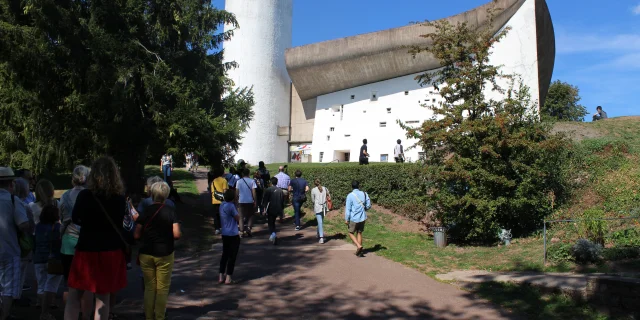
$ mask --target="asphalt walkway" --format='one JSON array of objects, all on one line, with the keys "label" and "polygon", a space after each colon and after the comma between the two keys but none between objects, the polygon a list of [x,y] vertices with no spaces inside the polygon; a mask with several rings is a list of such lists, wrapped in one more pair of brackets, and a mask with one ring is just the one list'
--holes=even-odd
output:
[{"label": "asphalt walkway", "polygon": [[[206,192],[206,172],[195,173],[199,191],[203,192],[199,199],[188,199],[178,207],[179,218],[183,221],[184,238],[177,245],[175,266],[168,309],[168,319],[513,319],[517,317],[470,293],[432,279],[417,271],[369,253],[363,258],[354,257],[355,246],[339,239],[331,239],[325,244],[317,244],[315,227],[295,231],[290,219],[278,225],[280,241],[276,247],[270,244],[265,222],[261,222],[254,229],[254,238],[242,240],[234,279],[240,283],[230,286],[217,284],[221,246],[219,236],[214,236],[212,226],[205,214],[211,209],[210,197]],[[142,292],[137,267],[129,273],[129,288],[119,295],[119,302],[115,310],[122,318],[137,319],[142,316]],[[375,243],[367,243],[365,231],[365,248],[375,248]]]}]

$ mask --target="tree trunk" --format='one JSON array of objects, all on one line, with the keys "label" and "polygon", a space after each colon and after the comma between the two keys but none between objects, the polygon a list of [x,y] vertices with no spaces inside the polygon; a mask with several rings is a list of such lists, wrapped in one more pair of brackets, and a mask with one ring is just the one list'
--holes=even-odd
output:
[{"label": "tree trunk", "polygon": [[113,150],[112,156],[113,156],[120,168],[120,172],[125,188],[125,193],[130,196],[134,195],[143,196],[146,182],[145,181],[145,171],[146,147],[139,148],[135,148],[128,144],[125,148],[118,150]]}]

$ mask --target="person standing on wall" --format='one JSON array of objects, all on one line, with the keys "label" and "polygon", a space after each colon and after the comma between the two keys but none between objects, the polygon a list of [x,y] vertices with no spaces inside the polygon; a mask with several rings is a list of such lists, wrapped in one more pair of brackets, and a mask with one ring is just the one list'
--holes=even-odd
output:
[{"label": "person standing on wall", "polygon": [[292,193],[292,202],[294,210],[295,224],[296,225],[295,230],[297,231],[301,230],[301,224],[300,220],[301,212],[301,208],[304,202],[306,202],[306,194],[309,190],[308,184],[306,180],[301,177],[303,173],[299,170],[296,170],[295,175],[296,178],[290,182],[289,189],[290,193]]},{"label": "person standing on wall", "polygon": [[368,141],[366,140],[368,139],[363,139],[363,144],[360,149],[359,162],[360,165],[368,165],[369,163],[368,159],[369,157],[367,146]]},{"label": "person standing on wall", "polygon": [[253,215],[257,206],[256,187],[255,181],[250,176],[250,171],[247,167],[242,170],[243,177],[236,182],[236,199],[238,200],[239,222],[240,231],[242,232],[242,236],[252,237],[251,230],[253,223]]},{"label": "person standing on wall", "polygon": [[370,199],[366,193],[359,190],[359,182],[354,180],[352,183],[352,187],[353,191],[346,197],[345,216],[345,224],[348,226],[349,236],[357,247],[355,254],[360,257],[363,255],[363,243],[362,234],[364,230],[365,224],[367,218],[366,211],[371,208],[371,204]]},{"label": "person standing on wall", "polygon": [[404,154],[404,150],[400,139],[397,140],[397,144],[394,148],[394,156],[396,163],[404,163],[405,161]]},{"label": "person standing on wall", "polygon": [[269,240],[275,245],[277,244],[277,236],[275,224],[276,219],[278,216],[282,216],[284,210],[285,202],[285,197],[284,192],[281,188],[277,187],[278,181],[277,177],[272,177],[270,183],[271,181],[271,186],[264,191],[264,195],[262,199],[262,205],[265,209],[267,216],[268,222],[268,226],[270,234]]},{"label": "person standing on wall", "polygon": [[164,180],[165,182],[169,183],[168,179],[170,178],[173,164],[172,157],[170,154],[166,153],[161,157],[161,171],[163,172]]}]

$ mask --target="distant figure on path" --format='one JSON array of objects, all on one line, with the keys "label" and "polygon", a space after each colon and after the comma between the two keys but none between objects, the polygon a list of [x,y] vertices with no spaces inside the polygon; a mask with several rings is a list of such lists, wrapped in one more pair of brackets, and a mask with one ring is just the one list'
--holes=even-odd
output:
[{"label": "distant figure on path", "polygon": [[164,180],[165,182],[169,183],[168,180],[170,178],[172,169],[173,169],[173,160],[171,155],[167,153],[165,153],[161,158],[161,171],[163,172]]},{"label": "distant figure on path", "polygon": [[223,283],[229,285],[235,283],[232,279],[232,276],[234,272],[235,264],[240,244],[240,238],[238,228],[238,223],[241,223],[240,218],[235,206],[234,201],[236,194],[233,190],[227,190],[224,195],[224,201],[220,207],[220,211],[222,230],[221,228],[223,246],[223,250],[220,263],[219,274],[219,284]]},{"label": "distant figure on path", "polygon": [[597,106],[596,111],[597,109],[596,114],[593,115],[593,121],[603,120],[608,118],[607,113],[603,110],[601,106]]},{"label": "distant figure on path", "polygon": [[[283,190],[284,195],[285,199],[285,207],[289,197],[289,193],[290,177],[283,171],[285,170],[284,166],[280,166],[279,168],[279,172],[275,176],[277,179],[277,187]],[[280,217],[280,222],[283,222],[284,215],[283,213]]]},{"label": "distant figure on path", "polygon": [[224,173],[224,169],[222,167],[218,167],[213,170],[213,179],[210,186],[211,190],[212,200],[212,215],[214,222],[215,235],[219,235],[221,231],[220,208],[221,205],[224,200],[224,194],[229,188],[227,180],[223,177]]},{"label": "distant figure on path", "polygon": [[271,179],[270,173],[268,169],[265,166],[264,162],[260,160],[259,165],[258,172],[259,172],[262,179],[265,184],[265,185],[269,183]]},{"label": "distant figure on path", "polygon": [[404,154],[404,150],[400,139],[397,140],[397,144],[394,148],[394,156],[396,163],[404,163],[405,161]]},{"label": "distant figure on path", "polygon": [[265,190],[264,195],[262,201],[262,205],[265,209],[267,215],[268,221],[268,226],[270,234],[269,240],[275,245],[277,242],[277,236],[275,224],[276,218],[283,215],[285,204],[285,197],[284,192],[281,188],[277,187],[278,182],[278,178],[272,176],[271,181],[271,186]]},{"label": "distant figure on path", "polygon": [[295,226],[296,224],[295,230],[297,231],[301,230],[301,220],[300,222],[301,214],[301,208],[304,202],[306,202],[306,194],[309,190],[308,184],[306,180],[302,178],[302,173],[300,170],[296,170],[295,175],[296,178],[290,182],[289,186],[289,190],[292,195],[292,202],[294,210]]},{"label": "distant figure on path", "polygon": [[362,165],[368,165],[369,163],[368,159],[369,157],[367,146],[368,141],[366,140],[368,139],[363,139],[363,144],[360,149],[359,160],[359,164]]},{"label": "distant figure on path", "polygon": [[323,220],[327,210],[327,201],[330,197],[329,190],[321,185],[320,179],[315,179],[314,183],[315,187],[311,192],[312,201],[314,206],[314,211],[318,224],[317,228],[317,232],[320,244],[324,244]]},{"label": "distant figure on path", "polygon": [[236,198],[238,201],[238,209],[240,217],[240,222],[239,226],[243,236],[252,236],[251,231],[253,223],[253,216],[257,205],[256,184],[254,180],[249,177],[250,173],[250,169],[246,168],[242,171],[243,177],[237,181],[235,187]]},{"label": "distant figure on path", "polygon": [[371,208],[371,204],[370,199],[366,193],[359,190],[359,181],[352,181],[352,187],[353,191],[346,197],[345,216],[345,223],[348,227],[349,235],[352,240],[357,247],[355,254],[361,257],[363,253],[363,243],[362,234],[364,230],[367,217],[366,211]]},{"label": "distant figure on path", "polygon": [[265,188],[265,184],[266,184],[259,172],[260,171],[256,171],[254,174],[254,181],[256,185],[256,194],[257,210],[256,212],[261,215],[264,214],[263,206],[262,205],[262,201]]}]

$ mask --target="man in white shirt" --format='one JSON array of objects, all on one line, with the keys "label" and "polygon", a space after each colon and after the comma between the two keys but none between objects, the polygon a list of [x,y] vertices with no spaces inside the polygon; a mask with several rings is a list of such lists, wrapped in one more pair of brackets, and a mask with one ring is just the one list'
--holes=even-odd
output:
[{"label": "man in white shirt", "polygon": [[405,161],[404,156],[404,152],[402,144],[400,139],[397,140],[397,144],[394,148],[394,156],[396,163],[402,163]]}]

